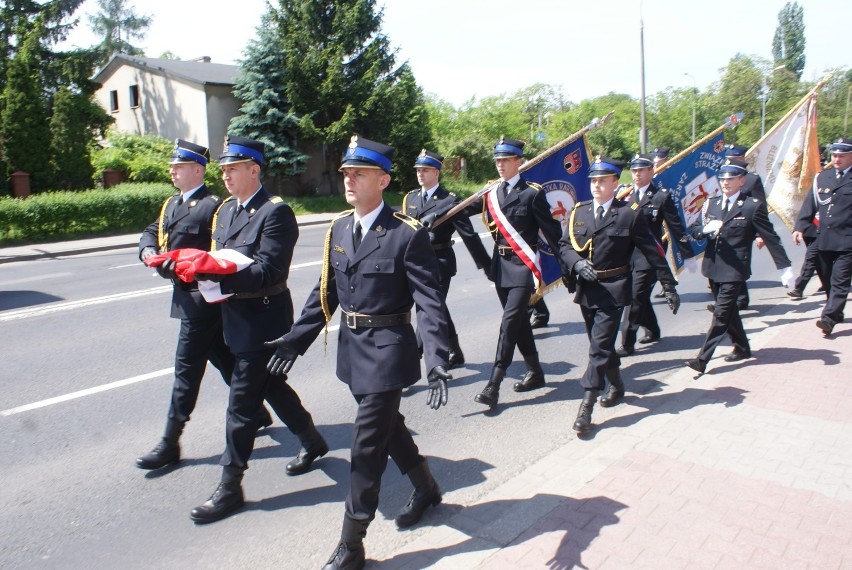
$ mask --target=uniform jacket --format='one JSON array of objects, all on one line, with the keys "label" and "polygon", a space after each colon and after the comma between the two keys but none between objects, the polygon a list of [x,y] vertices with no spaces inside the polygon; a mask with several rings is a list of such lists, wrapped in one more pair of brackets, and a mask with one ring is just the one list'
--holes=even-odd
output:
[{"label": "uniform jacket", "polygon": [[[214,213],[221,203],[221,199],[203,185],[195,191],[187,202],[179,205],[180,193],[170,196],[166,201],[162,218],[163,232],[167,239],[166,248],[161,251],[158,241],[161,218],[157,219],[144,230],[140,239],[139,248],[140,260],[142,250],[147,247],[154,247],[158,253],[184,248],[193,248],[209,252],[211,245],[211,224]],[[206,303],[198,290],[197,283],[186,283],[174,278],[170,317],[175,318],[214,318],[219,316],[221,309],[217,306]]]},{"label": "uniform jacket", "polygon": [[[640,201],[638,191],[635,187],[629,197],[629,204],[638,203],[640,212],[645,216],[649,228],[654,237],[662,246],[665,252],[669,242],[674,243],[683,259],[693,256],[688,244],[678,211],[671,194],[667,189],[659,189],[652,183],[648,187]],[[632,260],[634,270],[655,270],[654,264],[650,263],[640,249],[635,249]],[[669,237],[668,241],[663,241],[664,230],[663,225],[664,220],[668,229]]]},{"label": "uniform jacket", "polygon": [[[438,283],[437,261],[429,242],[428,232],[414,220],[384,205],[371,230],[364,235],[358,251],[354,252],[353,229],[353,216],[350,211],[337,218],[331,225],[328,278],[328,309],[333,313],[338,306],[344,311],[370,315],[389,315],[407,313],[416,304],[417,327],[423,340],[423,357],[428,371],[439,365],[446,366],[448,357],[448,337],[445,305]],[[414,383],[421,377],[420,360],[414,329],[411,324],[370,328],[349,328],[341,314],[337,354],[337,375],[357,395],[399,390]],[[318,282],[306,302],[301,315],[285,338],[302,355],[325,326],[320,287]]]},{"label": "uniform jacket", "polygon": [[[561,224],[551,216],[551,210],[544,193],[521,177],[516,186],[512,188],[507,198],[500,189],[495,189],[501,209],[509,222],[529,245],[536,251],[540,231],[554,252],[558,250],[559,239],[562,232]],[[471,213],[482,210],[495,241],[491,264],[491,275],[497,287],[533,287],[532,273],[519,257],[513,254],[500,256],[499,246],[509,247],[508,243],[493,222],[486,203],[488,194],[481,199],[472,203],[465,211]]]},{"label": "uniform jacket", "polygon": [[[455,275],[457,270],[456,256],[451,245],[452,236],[454,232],[458,233],[473,258],[477,268],[481,269],[490,265],[490,257],[485,249],[479,236],[474,230],[469,218],[462,215],[456,215],[450,220],[429,231],[430,242],[436,247],[435,251],[442,279],[446,279]],[[461,201],[458,197],[439,185],[426,204],[422,204],[422,188],[414,189],[406,195],[403,202],[403,213],[413,218],[420,220],[427,216],[440,217]]]},{"label": "uniform jacket", "polygon": [[223,293],[236,293],[222,304],[225,340],[233,352],[242,353],[265,350],[263,342],[279,337],[289,329],[293,320],[293,307],[290,291],[285,288],[293,253],[299,234],[296,218],[291,208],[278,197],[272,195],[261,188],[240,213],[236,214],[237,204],[233,199],[226,201],[219,210],[213,234],[216,249],[233,249],[255,260],[250,266],[236,273],[224,276],[220,284]]},{"label": "uniform jacket", "polygon": [[591,238],[591,260],[596,270],[607,270],[629,266],[637,248],[643,253],[645,258],[657,272],[658,278],[666,290],[674,289],[676,283],[660,245],[650,232],[646,218],[627,202],[614,199],[599,227],[595,222],[594,201],[579,202],[573,211],[573,226],[570,220],[559,243],[560,260],[564,274],[577,282],[575,302],[589,308],[610,308],[630,305],[632,296],[632,276],[629,270],[621,275],[592,282],[577,277],[573,270],[575,263],[581,259],[588,259],[590,251],[577,252],[573,246],[571,235],[582,249]]},{"label": "uniform jacket", "polygon": [[766,202],[766,198],[764,186],[762,180],[758,174],[749,172],[745,176],[745,180],[740,190],[741,195],[757,199],[765,203]]},{"label": "uniform jacket", "polygon": [[695,239],[706,239],[701,228],[709,221],[721,219],[724,224],[714,238],[709,239],[704,255],[701,274],[716,282],[725,282],[746,281],[751,275],[752,244],[757,235],[763,238],[777,268],[782,269],[791,265],[779,237],[776,233],[769,218],[765,202],[741,195],[723,218],[722,213],[724,195],[712,198],[702,220],[691,226],[690,231]]},{"label": "uniform jacket", "polygon": [[818,174],[816,178],[816,198],[812,194],[803,204],[799,217],[795,225],[795,230],[804,232],[817,213],[819,213],[819,223],[817,231],[817,246],[819,250],[828,251],[852,251],[852,169],[848,170],[841,178],[837,180],[837,170],[833,167]]}]

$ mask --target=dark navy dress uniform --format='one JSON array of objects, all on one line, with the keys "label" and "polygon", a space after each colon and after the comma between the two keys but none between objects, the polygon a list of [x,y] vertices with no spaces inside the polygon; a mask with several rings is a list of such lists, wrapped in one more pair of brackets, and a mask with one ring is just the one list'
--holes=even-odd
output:
[{"label": "dark navy dress uniform", "polygon": [[[815,199],[805,200],[795,227],[796,231],[802,231],[809,220],[818,215],[818,226],[816,242],[819,254],[819,263],[826,287],[827,299],[818,325],[825,334],[830,334],[835,326],[846,318],[844,312],[852,278],[852,177],[851,168],[847,168],[841,173],[833,166],[817,174]],[[830,146],[832,154],[852,154],[852,139],[842,137]]]},{"label": "dark navy dress uniform", "polygon": [[[544,386],[544,378],[529,318],[529,302],[535,288],[532,272],[517,254],[498,228],[488,207],[489,193],[482,198],[472,203],[465,211],[470,214],[481,212],[494,240],[490,269],[490,274],[503,310],[495,356],[491,376],[484,390],[475,397],[476,401],[493,407],[498,403],[500,385],[513,359],[516,346],[524,358],[528,371],[522,380],[513,386],[517,392]],[[515,180],[503,181],[492,192],[496,193],[499,206],[505,217],[521,238],[533,251],[537,251],[539,231],[553,251],[557,251],[562,228],[560,223],[553,217],[544,192],[518,174]],[[521,157],[525,142],[502,137],[494,147],[494,158]]]},{"label": "dark navy dress uniform", "polygon": [[[672,194],[666,188],[659,188],[651,183],[640,196],[639,189],[634,188],[626,199],[630,206],[636,205],[636,209],[645,216],[649,231],[665,253],[669,243],[673,243],[684,260],[692,255]],[[627,323],[622,335],[622,349],[627,353],[632,353],[637,337],[639,328],[644,327],[648,332],[648,340],[656,340],[662,335],[652,303],[652,292],[657,280],[657,268],[640,249],[635,249],[631,260],[633,271],[632,296]],[[631,162],[630,168],[653,168],[653,158],[649,155],[636,155]],[[663,236],[667,228],[670,239],[664,241]]]},{"label": "dark navy dress uniform", "polygon": [[[591,430],[591,415],[598,394],[605,386],[605,379],[610,380],[610,389],[601,400],[601,405],[607,407],[615,404],[624,396],[624,386],[620,374],[620,359],[614,347],[624,307],[631,304],[633,290],[631,265],[636,248],[640,250],[662,284],[668,298],[672,297],[675,313],[679,304],[676,292],[676,282],[658,242],[649,230],[647,219],[637,204],[623,201],[613,196],[608,208],[593,201],[581,202],[575,205],[559,244],[560,263],[569,291],[575,292],[574,302],[580,305],[590,343],[588,364],[580,383],[585,391],[573,429],[581,434]],[[589,178],[620,175],[623,163],[604,157],[599,157],[590,167]],[[591,281],[578,272],[578,266],[593,265],[595,276]]]},{"label": "dark navy dress uniform", "polygon": [[[178,440],[195,407],[207,362],[211,362],[220,372],[225,382],[229,384],[235,361],[223,338],[221,307],[207,303],[199,292],[197,282],[185,283],[172,275],[171,318],[181,319],[174,363],[174,380],[165,433],[161,443],[150,453],[137,459],[137,466],[144,469],[156,469],[178,460],[180,455]],[[186,248],[208,251],[211,246],[211,222],[222,200],[202,185],[184,194],[180,192],[168,198],[162,206],[159,217],[143,231],[139,244],[139,256],[142,261],[150,254]],[[168,164],[191,164],[205,166],[209,160],[208,148],[177,138]]]},{"label": "dark navy dress uniform", "polygon": [[[491,260],[479,236],[474,230],[469,217],[458,215],[433,229],[430,224],[460,202],[460,198],[439,184],[428,197],[424,196],[428,189],[421,188],[410,191],[403,199],[402,210],[406,215],[424,222],[429,231],[430,242],[435,253],[438,265],[440,286],[445,299],[448,294],[451,280],[457,271],[457,261],[453,246],[453,234],[458,233],[473,259],[478,270],[490,266]],[[447,318],[449,339],[451,355],[450,360],[451,367],[464,362],[455,326],[448,311]],[[443,158],[424,149],[415,162],[415,166],[427,166],[440,169]]]},{"label": "dark navy dress uniform", "polygon": [[[182,423],[188,421],[195,406],[201,382],[208,359],[220,372],[227,383],[230,379],[234,364],[234,358],[223,339],[221,309],[219,305],[207,303],[200,294],[197,282],[186,283],[174,277],[170,316],[181,321],[175,360],[175,380],[168,418]],[[221,199],[202,185],[186,202],[182,202],[180,193],[169,198],[164,205],[162,217],[147,227],[141,237],[139,247],[140,253],[148,247],[169,251],[184,248],[191,248],[208,251],[211,245],[211,222],[215,212],[221,204]],[[165,248],[159,248],[158,235],[162,235],[166,240]]]},{"label": "dark navy dress uniform", "polygon": [[[816,273],[824,291],[827,290],[827,279],[824,278],[819,260],[819,250],[817,242],[818,232],[817,220],[813,218],[809,220],[798,218],[793,231],[801,231],[806,250],[799,276],[796,279],[793,289],[786,294],[798,300],[803,297],[805,287]],[[818,192],[808,196],[804,200],[814,200],[814,212],[818,211]]]},{"label": "dark navy dress uniform", "polygon": [[292,324],[295,312],[287,282],[293,251],[300,231],[292,209],[278,197],[270,194],[261,187],[243,208],[238,208],[237,201],[231,198],[220,208],[213,234],[215,249],[233,249],[255,261],[243,270],[223,277],[219,285],[223,293],[234,293],[222,305],[225,341],[236,356],[236,367],[232,381],[226,428],[226,449],[220,461],[221,465],[245,471],[252,451],[259,412],[264,396],[276,413],[294,434],[304,433],[312,425],[311,416],[303,406],[296,392],[281,378],[267,374],[266,365],[273,350],[263,345],[265,341],[285,333]]},{"label": "dark navy dress uniform", "polygon": [[[738,194],[730,199],[723,195],[711,199],[703,218],[689,229],[694,239],[708,239],[702,264],[702,274],[709,279],[714,296],[716,300],[711,325],[697,358],[687,364],[698,372],[703,372],[714,351],[727,333],[735,350],[727,357],[730,362],[751,356],[750,346],[744,330],[737,303],[743,283],[751,276],[751,260],[755,236],[762,237],[777,269],[789,268],[791,264],[769,218],[765,202]],[[726,160],[720,169],[719,177],[741,176],[745,174],[746,162],[735,158]],[[722,221],[721,229],[709,236],[702,232],[707,223],[716,220]],[[730,208],[723,212],[727,201]]]}]

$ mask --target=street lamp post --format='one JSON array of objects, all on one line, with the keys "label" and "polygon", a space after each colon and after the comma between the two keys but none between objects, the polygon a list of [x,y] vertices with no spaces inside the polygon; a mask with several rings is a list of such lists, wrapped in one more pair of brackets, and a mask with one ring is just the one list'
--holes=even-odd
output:
[{"label": "street lamp post", "polygon": [[697,83],[695,79],[692,75],[688,73],[683,74],[688,77],[692,80],[694,84],[693,93],[692,118],[692,143],[694,143],[696,139],[696,110],[697,88]]},{"label": "street lamp post", "polygon": [[786,64],[781,64],[763,75],[761,115],[761,137],[763,137],[765,133],[765,124],[766,104],[768,92],[767,77],[770,73],[780,70],[786,67]]}]

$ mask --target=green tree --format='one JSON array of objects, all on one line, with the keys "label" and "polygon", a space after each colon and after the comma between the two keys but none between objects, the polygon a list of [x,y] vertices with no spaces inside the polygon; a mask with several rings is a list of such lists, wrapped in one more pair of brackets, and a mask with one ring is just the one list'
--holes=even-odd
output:
[{"label": "green tree", "polygon": [[99,64],[105,64],[113,54],[118,53],[133,55],[143,55],[143,51],[131,44],[131,40],[142,39],[153,19],[148,15],[139,16],[128,0],[98,0],[99,13],[89,17],[90,26],[93,32],[101,36],[102,40],[95,48],[99,55]]},{"label": "green tree", "polygon": [[774,34],[772,44],[772,52],[775,67],[783,64],[791,72],[795,75],[796,80],[801,79],[805,64],[805,29],[803,17],[803,8],[799,6],[797,2],[787,2],[778,15],[779,22]]},{"label": "green tree", "polygon": [[7,68],[7,78],[3,94],[2,125],[0,125],[0,139],[3,143],[7,175],[15,171],[23,171],[31,174],[31,187],[35,191],[47,188],[51,182],[48,151],[50,144],[50,133],[40,71],[42,64],[40,40],[44,32],[44,18],[37,16],[32,29],[24,36],[23,41]]},{"label": "green tree", "polygon": [[[398,124],[408,119],[410,111],[395,105],[390,108],[381,108],[393,86],[406,77],[404,68],[395,68],[395,57],[386,35],[381,31],[382,11],[376,11],[376,0],[279,0],[280,36],[279,49],[283,50],[286,72],[285,93],[294,113],[299,116],[302,135],[306,140],[321,144],[329,157],[329,164],[337,165],[352,133],[384,142],[391,141],[393,128],[402,133]],[[327,172],[335,191],[337,187],[336,170]],[[425,140],[411,141],[411,148],[426,144]],[[414,160],[397,153],[396,158],[401,161]]]},{"label": "green tree", "polygon": [[239,114],[231,120],[228,132],[260,141],[265,144],[266,171],[274,177],[291,176],[303,171],[308,157],[297,150],[299,127],[299,121],[287,100],[284,88],[287,72],[284,54],[278,44],[278,24],[275,11],[270,7],[264,15],[257,29],[257,37],[250,41],[245,53],[246,57],[241,63],[241,72],[234,86],[234,94],[242,103]]},{"label": "green tree", "polygon": [[108,124],[112,122],[112,118],[106,115],[101,107],[87,94],[73,91],[63,85],[55,94],[53,100],[53,112],[50,122],[51,139],[50,152],[54,186],[59,189],[88,189],[92,187],[94,170],[91,153],[94,146],[96,137],[103,137]]}]

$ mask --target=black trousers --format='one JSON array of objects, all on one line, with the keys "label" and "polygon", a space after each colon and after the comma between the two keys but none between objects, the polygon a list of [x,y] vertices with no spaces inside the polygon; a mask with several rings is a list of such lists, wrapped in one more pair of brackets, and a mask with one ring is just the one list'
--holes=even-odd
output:
[{"label": "black trousers", "polygon": [[248,469],[248,461],[252,453],[258,424],[258,415],[264,398],[293,434],[299,434],[306,430],[312,422],[311,416],[303,406],[298,395],[282,377],[269,375],[266,368],[273,351],[264,350],[250,353],[243,353],[236,355],[236,363],[231,383],[226,422],[226,448],[220,460],[221,465],[242,470]]},{"label": "black trousers", "polygon": [[852,279],[852,252],[828,251],[819,251],[819,263],[825,279],[827,300],[822,313],[822,318],[830,321],[834,324],[842,322],[844,318],[844,311]]},{"label": "black trousers", "polygon": [[816,272],[824,289],[827,289],[827,281],[824,277],[819,262],[819,252],[816,238],[808,237],[803,237],[806,247],[806,251],[799,277],[795,280],[794,289],[802,292]]},{"label": "black trousers", "polygon": [[181,319],[174,364],[175,376],[168,415],[168,419],[182,423],[187,422],[196,405],[201,383],[208,361],[219,370],[226,384],[229,384],[235,363],[235,358],[225,343],[223,335],[221,317],[197,319]]},{"label": "black trousers", "polygon": [[528,314],[529,300],[534,288],[530,287],[514,287],[510,288],[496,287],[497,294],[503,308],[503,313],[499,333],[498,343],[495,358],[495,365],[505,369],[509,367],[513,360],[516,345],[523,356],[531,356],[537,353],[536,347]]},{"label": "black trousers", "polygon": [[615,342],[618,334],[621,317],[623,313],[623,307],[602,308],[589,308],[581,305],[581,310],[590,344],[589,349],[589,359],[587,367],[581,380],[581,385],[586,389],[595,389],[602,390],[605,386],[606,371],[613,368],[618,369],[620,365],[620,359],[615,351]]},{"label": "black trousers", "polygon": [[706,336],[705,341],[699,353],[698,358],[705,362],[710,360],[715,350],[726,334],[730,337],[735,351],[742,353],[750,352],[750,346],[744,330],[737,303],[744,281],[718,283],[711,280],[710,284],[715,298],[715,307],[710,328]]},{"label": "black trousers", "polygon": [[529,317],[537,316],[541,315],[549,319],[550,315],[550,311],[545,302],[543,296],[541,299],[529,307]]},{"label": "black trousers", "polygon": [[381,479],[387,465],[388,457],[392,459],[403,475],[424,461],[412,436],[405,424],[405,419],[399,411],[402,390],[355,396],[358,407],[353,430],[350,465],[350,491],[345,504],[346,517],[362,521],[372,521],[378,508]]},{"label": "black trousers", "polygon": [[655,312],[653,308],[652,297],[653,289],[657,281],[657,275],[656,270],[634,270],[632,274],[632,301],[628,313],[628,320],[622,334],[622,345],[630,349],[635,345],[640,327],[647,329],[649,334],[657,337],[662,336]]}]

